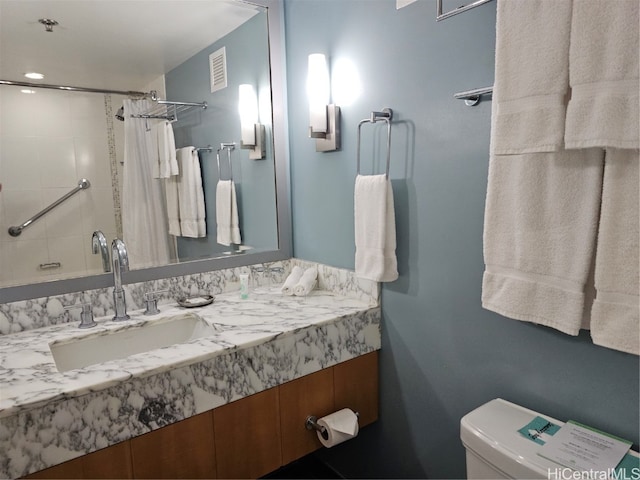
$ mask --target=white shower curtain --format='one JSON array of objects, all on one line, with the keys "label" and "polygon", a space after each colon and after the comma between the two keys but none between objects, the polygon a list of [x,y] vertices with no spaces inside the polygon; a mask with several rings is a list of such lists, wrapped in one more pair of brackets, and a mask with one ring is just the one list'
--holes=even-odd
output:
[{"label": "white shower curtain", "polygon": [[124,128],[124,160],[122,206],[123,239],[127,247],[131,269],[166,264],[171,260],[172,243],[169,237],[161,183],[158,179],[153,179],[153,165],[158,161],[151,155],[158,150],[153,148],[153,141],[150,131],[147,131],[147,123],[154,120],[131,118],[131,114],[139,114],[149,110],[154,104],[148,99],[141,100],[124,100],[125,119]]}]

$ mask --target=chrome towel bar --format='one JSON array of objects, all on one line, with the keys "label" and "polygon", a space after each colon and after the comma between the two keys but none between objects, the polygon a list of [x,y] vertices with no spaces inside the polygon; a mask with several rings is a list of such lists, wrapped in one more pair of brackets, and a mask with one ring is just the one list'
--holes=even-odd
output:
[{"label": "chrome towel bar", "polygon": [[437,0],[437,4],[436,21],[440,21],[446,19],[450,17],[464,12],[489,2],[490,0],[478,0],[468,5],[463,5],[444,13],[443,12],[442,0]]},{"label": "chrome towel bar", "polygon": [[489,95],[493,93],[493,86],[489,87],[484,87],[466,91],[456,93],[452,96],[457,99],[464,99],[467,106],[474,106],[479,103],[481,95]]},{"label": "chrome towel bar", "polygon": [[82,178],[84,179],[79,180],[78,184],[75,188],[29,219],[20,225],[18,226],[13,226],[8,229],[8,232],[11,236],[16,237],[20,235],[23,229],[27,227],[57,206],[81,190],[89,188],[90,184],[89,180]]},{"label": "chrome towel bar", "polygon": [[374,124],[379,121],[383,121],[387,123],[387,146],[386,169],[386,178],[389,179],[391,138],[391,124],[393,116],[393,111],[389,108],[384,108],[381,112],[375,111],[371,112],[370,118],[361,120],[358,125],[357,134],[357,174],[360,175],[360,164],[361,126],[365,123],[372,123]]}]

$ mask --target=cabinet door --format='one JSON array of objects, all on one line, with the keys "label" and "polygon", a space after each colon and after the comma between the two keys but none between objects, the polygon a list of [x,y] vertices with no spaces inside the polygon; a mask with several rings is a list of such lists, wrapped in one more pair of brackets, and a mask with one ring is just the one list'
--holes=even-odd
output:
[{"label": "cabinet door", "polygon": [[131,459],[129,440],[77,458],[49,468],[36,472],[25,477],[29,479],[76,479],[91,478],[100,479],[109,478],[128,479],[132,478]]},{"label": "cabinet door", "polygon": [[278,388],[272,388],[217,408],[213,411],[217,464],[217,472],[218,478],[257,478],[281,467],[280,425]]},{"label": "cabinet door", "polygon": [[22,478],[29,479],[79,479],[83,478],[82,466],[81,461],[82,457],[81,457],[33,473]]},{"label": "cabinet door", "polygon": [[131,439],[131,445],[134,478],[215,478],[215,456],[212,413],[209,411]]},{"label": "cabinet door", "polygon": [[79,459],[82,464],[83,478],[102,479],[133,479],[131,461],[130,441],[126,441],[89,454],[84,456]]},{"label": "cabinet door", "polygon": [[376,421],[378,417],[378,352],[374,351],[343,363],[338,364],[333,367],[334,373],[335,409],[349,408],[359,413],[359,427],[367,425]]},{"label": "cabinet door", "polygon": [[308,416],[313,415],[319,418],[331,413],[334,409],[333,372],[332,368],[328,368],[281,385],[280,386],[280,397],[283,464],[287,464],[323,446],[318,439],[315,431],[306,430],[305,423]]}]

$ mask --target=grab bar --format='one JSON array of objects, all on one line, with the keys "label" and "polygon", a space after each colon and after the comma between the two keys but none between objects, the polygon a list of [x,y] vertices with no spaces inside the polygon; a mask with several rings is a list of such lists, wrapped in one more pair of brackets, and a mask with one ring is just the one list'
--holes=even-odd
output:
[{"label": "grab bar", "polygon": [[386,170],[386,178],[389,179],[390,159],[390,150],[391,146],[390,142],[391,138],[391,123],[393,116],[393,111],[389,108],[384,108],[381,112],[373,111],[370,117],[359,122],[357,132],[357,174],[360,175],[360,152],[361,126],[365,123],[375,123],[379,121],[385,121],[387,124],[387,147]]},{"label": "grab bar", "polygon": [[16,237],[20,235],[24,229],[57,206],[59,205],[79,191],[89,188],[90,184],[89,180],[82,178],[84,179],[79,180],[77,187],[76,187],[68,193],[20,225],[18,226],[11,226],[8,230],[8,232],[11,236]]}]

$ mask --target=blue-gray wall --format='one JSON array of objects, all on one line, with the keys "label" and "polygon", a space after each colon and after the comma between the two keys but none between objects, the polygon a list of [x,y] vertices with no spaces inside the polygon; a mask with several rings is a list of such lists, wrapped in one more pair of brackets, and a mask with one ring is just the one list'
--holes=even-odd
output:
[{"label": "blue-gray wall", "polygon": [[[493,84],[495,35],[495,1],[436,24],[434,0],[423,0],[396,11],[395,0],[285,0],[294,256],[347,268],[354,267],[353,198],[357,123],[375,109],[394,108],[391,175],[394,187],[400,279],[382,287],[383,343],[380,359],[380,421],[362,431],[358,438],[320,454],[346,477],[405,478],[409,477],[458,478],[465,477],[464,452],[459,440],[459,420],[465,413],[498,396],[563,420],[574,419],[638,442],[639,408],[639,358],[592,345],[588,334],[576,338],[542,327],[507,319],[481,308],[482,229],[487,177],[491,101],[470,108],[451,97],[454,92]],[[313,141],[307,138],[308,113],[305,90],[307,55],[317,51],[331,56],[334,63],[342,56],[353,60],[362,83],[362,95],[350,106],[342,105],[342,151],[316,154]],[[363,164],[384,151],[377,142],[375,152],[363,149]],[[375,143],[363,138],[365,146]]]},{"label": "blue-gray wall", "polygon": [[[238,85],[245,83],[253,84],[258,92],[270,92],[269,54],[266,12],[261,12],[232,32],[169,72],[165,77],[167,98],[175,101],[198,102],[206,101],[209,108],[179,116],[180,120],[173,125],[177,148],[192,145],[198,147],[210,145],[215,149],[212,153],[200,152],[200,156],[207,217],[207,237],[196,239],[178,237],[178,254],[181,260],[205,258],[230,249],[216,243],[215,202],[215,190],[219,177],[215,151],[222,142],[237,142],[237,148],[232,152],[233,176],[236,187],[242,243],[257,248],[271,250],[277,248],[277,230],[273,152],[271,129],[271,112],[262,111],[260,121],[266,125],[266,154],[264,160],[249,160],[247,150],[240,150],[240,124],[238,110]],[[212,93],[210,88],[209,55],[226,46],[227,87]],[[222,178],[228,180],[227,151],[221,153]],[[266,103],[270,106],[270,97]]]}]

